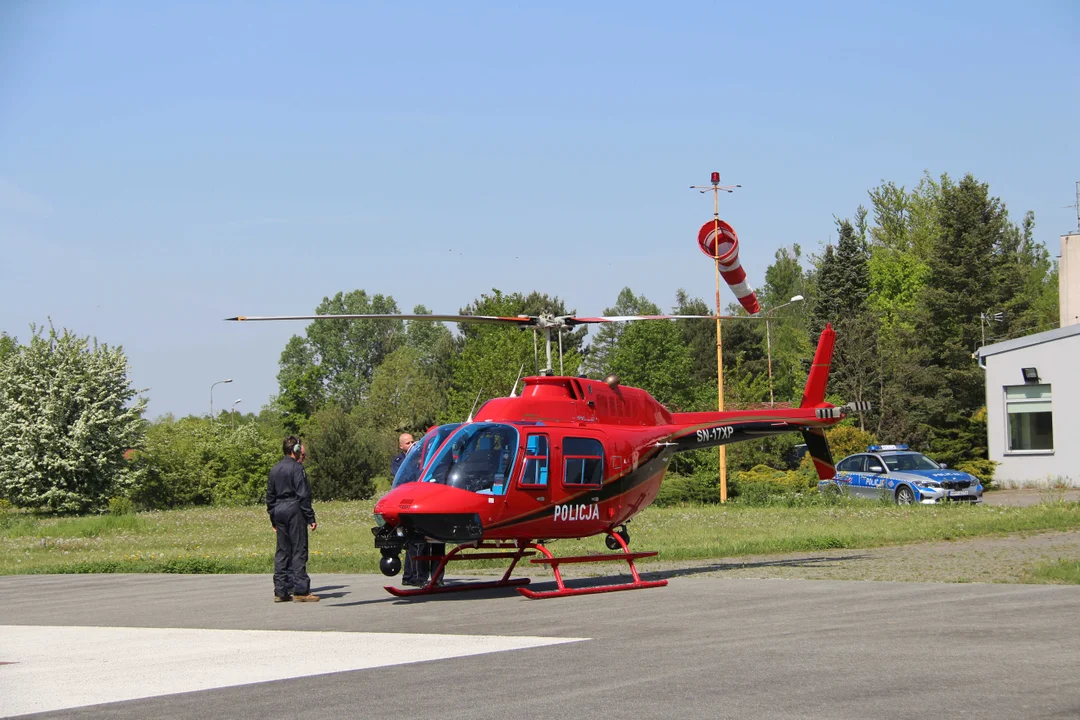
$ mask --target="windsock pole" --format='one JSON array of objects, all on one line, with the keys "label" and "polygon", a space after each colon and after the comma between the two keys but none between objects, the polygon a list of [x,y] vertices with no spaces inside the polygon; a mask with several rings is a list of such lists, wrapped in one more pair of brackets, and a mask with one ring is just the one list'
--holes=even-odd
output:
[{"label": "windsock pole", "polygon": [[[719,174],[714,172],[713,192],[714,196],[714,235],[716,239],[714,256],[716,289],[716,338],[717,360],[718,400],[718,411],[722,412],[724,408],[724,396],[722,366],[722,339],[721,322],[719,317],[722,313],[721,304],[720,281],[720,242],[719,213],[718,204],[719,190],[718,186]],[[719,459],[719,486],[721,503],[727,502],[726,446],[721,443],[718,447]]]},{"label": "windsock pole", "polygon": [[[718,409],[721,413],[724,409],[724,402],[721,322],[719,318],[722,314],[720,288],[721,274],[720,251],[721,253],[719,207],[719,191],[731,192],[741,185],[727,186],[719,186],[720,174],[712,171],[711,178],[711,186],[691,186],[692,189],[698,189],[702,193],[712,191],[714,195],[714,215],[713,230],[714,246],[712,255],[714,259],[716,287],[716,337],[717,357]],[[720,503],[726,503],[727,495],[726,447],[721,444],[718,448],[719,460],[719,477]]]}]

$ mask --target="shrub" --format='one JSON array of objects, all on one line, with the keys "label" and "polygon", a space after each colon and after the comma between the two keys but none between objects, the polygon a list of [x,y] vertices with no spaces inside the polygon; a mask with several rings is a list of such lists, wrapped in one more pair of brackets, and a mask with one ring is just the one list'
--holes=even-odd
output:
[{"label": "shrub", "polygon": [[719,480],[717,474],[703,471],[688,475],[670,472],[666,475],[655,500],[653,504],[662,507],[666,507],[684,503],[707,504],[714,504],[719,502]]},{"label": "shrub", "polygon": [[125,497],[114,497],[109,499],[108,504],[108,511],[110,515],[118,516],[134,514],[135,509],[132,501]]},{"label": "shrub", "polygon": [[866,452],[868,446],[877,443],[877,438],[870,432],[861,430],[853,425],[846,425],[842,424],[826,431],[826,435],[834,461],[838,461],[852,454]]},{"label": "shrub", "polygon": [[145,445],[133,455],[141,474],[129,492],[129,497],[138,505],[149,508],[162,508],[206,504],[237,505],[257,502],[264,494],[267,475],[270,469],[281,457],[281,439],[268,428],[257,423],[245,422],[234,428],[230,422],[213,422],[207,417],[188,416],[177,420],[168,415],[149,427]]},{"label": "shrub", "polygon": [[61,333],[50,327],[47,333],[35,326],[29,343],[5,351],[7,356],[0,365],[0,492],[17,506],[64,512],[79,512],[101,507],[116,489],[126,487],[134,478],[125,456],[125,451],[138,445],[144,432],[143,412],[147,400],[138,398],[128,379],[128,361],[122,349],[92,342],[65,330]]},{"label": "shrub", "polygon": [[977,459],[963,462],[956,467],[958,471],[968,473],[978,478],[985,489],[990,489],[993,485],[993,478],[998,462],[987,459]]},{"label": "shrub", "polygon": [[378,431],[364,425],[357,413],[350,414],[337,407],[330,407],[316,412],[304,426],[305,444],[309,458],[307,469],[311,482],[313,497],[318,500],[344,500],[365,499],[371,497],[374,490],[373,477],[389,472],[390,459],[386,455],[386,449],[394,446],[393,433]]}]

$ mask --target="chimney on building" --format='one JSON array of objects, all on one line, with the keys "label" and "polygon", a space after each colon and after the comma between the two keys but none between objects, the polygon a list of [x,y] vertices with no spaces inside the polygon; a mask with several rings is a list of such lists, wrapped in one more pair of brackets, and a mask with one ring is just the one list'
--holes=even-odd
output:
[{"label": "chimney on building", "polygon": [[1060,323],[1061,327],[1080,323],[1080,228],[1077,231],[1061,236],[1062,248],[1058,266],[1059,278],[1059,303]]}]

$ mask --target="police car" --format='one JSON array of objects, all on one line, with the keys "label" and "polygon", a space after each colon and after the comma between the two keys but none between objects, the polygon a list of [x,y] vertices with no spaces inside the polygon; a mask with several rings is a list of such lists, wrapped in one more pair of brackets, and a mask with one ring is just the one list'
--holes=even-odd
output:
[{"label": "police car", "polygon": [[854,497],[881,498],[885,492],[898,504],[924,503],[931,504],[944,500],[975,502],[982,502],[983,488],[978,479],[967,473],[949,469],[931,460],[921,453],[910,451],[907,445],[870,445],[865,452],[846,457],[836,465],[836,476],[832,479],[819,482],[819,492],[840,492]]}]

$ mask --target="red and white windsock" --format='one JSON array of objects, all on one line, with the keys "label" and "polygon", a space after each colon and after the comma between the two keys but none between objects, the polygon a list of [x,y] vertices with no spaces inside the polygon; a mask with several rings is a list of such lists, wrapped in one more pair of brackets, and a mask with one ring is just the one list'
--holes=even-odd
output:
[{"label": "red and white windsock", "polygon": [[[730,287],[741,305],[751,314],[757,314],[761,309],[753,289],[748,283],[738,255],[738,237],[733,228],[724,221],[710,220],[701,227],[698,236],[698,244],[704,254],[718,261],[721,275]],[[719,246],[717,247],[716,227],[719,228]]]}]

